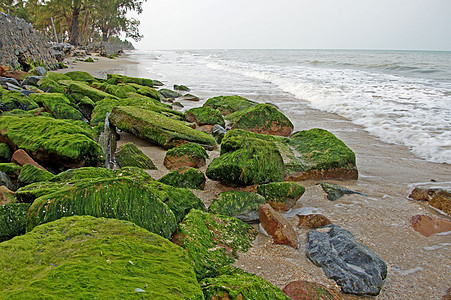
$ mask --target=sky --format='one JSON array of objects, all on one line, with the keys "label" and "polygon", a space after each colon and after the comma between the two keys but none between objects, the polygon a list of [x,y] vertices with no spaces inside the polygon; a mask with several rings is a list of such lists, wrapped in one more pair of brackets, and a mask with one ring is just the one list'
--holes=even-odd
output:
[{"label": "sky", "polygon": [[451,51],[451,0],[148,0],[143,4],[144,12],[136,17],[141,21],[140,32],[145,36],[140,43],[133,42],[137,49],[298,49],[335,49],[442,50]]}]

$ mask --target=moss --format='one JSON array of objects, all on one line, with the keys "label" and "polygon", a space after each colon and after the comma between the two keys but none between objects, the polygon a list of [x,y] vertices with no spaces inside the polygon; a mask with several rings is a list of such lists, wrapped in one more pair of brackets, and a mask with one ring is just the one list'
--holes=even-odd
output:
[{"label": "moss", "polygon": [[148,140],[167,149],[174,147],[189,141],[198,143],[207,147],[216,147],[215,140],[208,134],[193,129],[180,122],[164,116],[156,112],[150,111],[128,106],[129,107],[120,106],[113,109],[109,119],[111,124],[125,131],[130,132],[140,137]]},{"label": "moss", "polygon": [[189,92],[190,90],[187,86],[183,85],[179,85],[175,84],[174,86],[174,90]]},{"label": "moss", "polygon": [[148,157],[133,143],[126,143],[121,146],[115,154],[116,161],[121,168],[127,166],[138,167],[138,168],[155,170],[157,169],[152,160]]},{"label": "moss", "polygon": [[167,157],[178,157],[185,156],[185,155],[191,160],[197,159],[201,159],[205,160],[209,157],[206,151],[203,147],[196,143],[188,142],[189,143],[181,144],[183,145],[168,150],[166,154]]},{"label": "moss", "polygon": [[234,96],[220,96],[211,98],[206,101],[203,106],[208,106],[220,110],[223,115],[227,115],[236,111],[248,108],[258,104],[255,102],[247,99],[236,95]]},{"label": "moss", "polygon": [[65,188],[68,183],[66,182],[56,182],[43,181],[39,182],[32,183],[20,188],[15,192],[15,196],[19,202],[28,203],[33,203],[34,200],[42,196],[51,194],[63,188]]},{"label": "moss", "polygon": [[199,170],[194,168],[186,167],[182,167],[177,170],[171,172],[162,177],[159,181],[163,183],[174,187],[183,188],[187,188],[203,190],[204,188],[206,179],[204,174]]},{"label": "moss", "polygon": [[16,203],[12,204],[8,204],[0,206],[0,242],[8,240],[16,236],[21,235],[25,233],[26,218],[29,208],[31,204],[27,203]]},{"label": "moss", "polygon": [[173,241],[188,251],[188,255],[191,259],[198,279],[200,280],[209,277],[215,277],[221,268],[234,262],[238,256],[238,252],[246,252],[251,246],[251,242],[256,237],[256,232],[252,227],[237,219],[219,215],[214,215],[194,209],[190,212],[179,225],[177,233],[173,238]]},{"label": "moss", "polygon": [[160,89],[159,92],[164,98],[175,98],[180,97],[183,95],[175,91],[168,89]]},{"label": "moss", "polygon": [[18,182],[19,186],[24,186],[32,183],[51,180],[54,176],[53,174],[47,171],[37,167],[29,164],[25,164],[21,170],[18,178]]},{"label": "moss", "polygon": [[221,270],[221,275],[214,278],[206,278],[200,283],[206,300],[219,299],[241,300],[246,299],[260,300],[273,299],[288,300],[290,298],[284,294],[282,290],[268,282],[262,278],[254,274],[248,273],[234,267],[226,267]]},{"label": "moss", "polygon": [[97,217],[105,217],[131,221],[148,230],[169,239],[176,229],[176,223],[174,215],[167,205],[161,202],[155,194],[138,182],[134,182],[131,178],[122,178],[89,180],[82,180],[71,185],[52,194],[43,196],[35,200],[28,215],[27,226],[27,231],[29,231],[37,225],[53,221],[63,217],[74,215],[91,215]]},{"label": "moss", "polygon": [[65,91],[64,86],[60,84],[56,81],[50,78],[46,77],[45,77],[39,81],[38,84],[41,90],[42,89],[44,91],[54,93],[64,93]]},{"label": "moss", "polygon": [[265,198],[256,193],[236,191],[222,192],[218,196],[209,207],[209,212],[215,214],[220,214],[228,216],[237,218],[245,222],[252,222],[259,221],[259,207],[267,202],[266,201]]},{"label": "moss", "polygon": [[0,293],[2,299],[61,299],[65,298],[82,299],[203,299],[202,292],[196,280],[195,274],[183,249],[164,239],[130,222],[86,216],[74,216],[39,226],[31,232],[7,242],[0,244]]},{"label": "moss", "polygon": [[111,84],[128,83],[133,83],[144,86],[153,87],[153,81],[150,79],[142,78],[130,77],[122,75],[114,74],[107,74],[107,83]]},{"label": "moss", "polygon": [[153,179],[151,175],[149,175],[146,171],[141,168],[133,167],[124,167],[119,170],[115,170],[116,174],[118,177],[125,176],[129,177],[135,180],[136,181],[140,181],[144,183],[147,183],[155,181],[155,179]]},{"label": "moss", "polygon": [[68,164],[74,163],[86,166],[93,166],[103,164],[104,159],[102,150],[100,146],[94,139],[94,132],[87,124],[80,121],[66,120],[57,120],[52,118],[28,116],[0,116],[0,135],[4,139],[8,140],[8,143],[13,144],[18,148],[22,148],[34,157],[39,158],[38,161],[46,160],[50,163],[58,158],[58,162]]},{"label": "moss", "polygon": [[94,61],[92,57],[90,57],[82,61],[90,63],[94,63]]},{"label": "moss", "polygon": [[305,191],[304,187],[294,182],[275,182],[267,184],[257,186],[258,193],[264,196],[267,202],[270,203],[273,208],[281,210],[287,210],[292,207],[299,198],[303,195]]},{"label": "moss", "polygon": [[89,83],[96,81],[96,79],[90,74],[86,72],[82,71],[71,71],[64,74],[72,80],[77,81],[81,81]]},{"label": "moss", "polygon": [[0,104],[1,110],[5,111],[12,110],[16,109],[29,110],[35,109],[39,107],[35,102],[28,97],[21,93],[17,91],[10,91],[5,90],[3,93],[2,97],[0,99]]},{"label": "moss", "polygon": [[134,83],[130,83],[129,85],[135,88],[136,92],[137,93],[154,99],[159,101],[161,100],[161,96],[157,90],[148,86],[145,86]]},{"label": "moss", "polygon": [[73,81],[69,83],[68,89],[69,93],[72,97],[78,101],[79,101],[85,96],[89,97],[92,101],[96,103],[106,98],[116,98],[116,97],[103,91],[97,89],[90,86],[83,82],[81,82]]},{"label": "moss", "polygon": [[63,119],[84,120],[83,116],[79,110],[74,107],[70,104],[70,100],[63,94],[57,93],[40,93],[36,94],[29,95],[35,102],[44,106],[46,110],[48,110],[55,118],[59,119]]},{"label": "moss", "polygon": [[106,84],[104,91],[110,94],[119,98],[126,98],[128,97],[127,94],[132,92],[136,92],[136,90],[133,86],[126,84],[120,84],[116,85]]},{"label": "moss", "polygon": [[44,77],[52,80],[56,82],[58,82],[60,80],[71,80],[71,78],[65,74],[54,72],[49,71],[48,73],[47,71]]},{"label": "moss", "polygon": [[0,163],[0,171],[3,172],[9,176],[15,175],[17,176],[22,168],[23,167],[15,163]]},{"label": "moss", "polygon": [[67,170],[56,175],[52,180],[56,182],[58,181],[62,182],[67,181],[73,181],[86,179],[103,178],[114,178],[116,175],[116,171],[109,169],[98,167],[81,167],[83,168],[71,169]]},{"label": "moss", "polygon": [[0,143],[0,162],[4,162],[5,163],[11,161],[12,154],[13,154],[10,148],[7,144],[3,143]]},{"label": "moss", "polygon": [[192,108],[185,113],[187,120],[197,123],[199,126],[206,125],[213,125],[218,124],[224,127],[225,123],[220,111],[218,109],[214,109],[208,106],[203,107],[193,108]]}]

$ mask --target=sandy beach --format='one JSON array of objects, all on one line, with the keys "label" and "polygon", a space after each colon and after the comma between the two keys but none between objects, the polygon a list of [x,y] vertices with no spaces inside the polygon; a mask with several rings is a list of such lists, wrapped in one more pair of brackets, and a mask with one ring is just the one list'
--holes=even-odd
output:
[{"label": "sandy beach", "polygon": [[[302,119],[296,119],[287,111],[283,111],[295,125],[295,131],[318,127],[330,130],[356,153],[359,180],[329,181],[369,195],[347,195],[333,202],[329,201],[320,187],[316,185],[317,181],[298,182],[306,187],[306,192],[298,201],[292,210],[284,214],[295,228],[298,222],[297,214],[305,214],[315,212],[323,214],[334,223],[350,231],[367,246],[375,252],[388,264],[388,274],[381,292],[375,299],[440,299],[451,285],[451,258],[450,253],[451,239],[449,234],[434,235],[427,237],[413,230],[409,219],[415,215],[422,214],[451,220],[426,204],[411,201],[406,198],[415,186],[435,187],[451,187],[451,167],[447,164],[432,163],[414,157],[406,147],[384,143],[371,136],[361,127],[340,116],[309,108],[306,103],[298,102],[305,112]],[[334,281],[326,278],[322,270],[309,261],[305,256],[306,230],[298,230],[299,249],[274,244],[271,238],[260,233],[249,251],[241,255],[235,266],[260,276],[281,288],[295,280],[305,280],[314,281],[339,290]],[[78,70],[86,71],[97,77],[105,78],[107,73],[119,73],[128,65],[138,63],[125,55],[114,60],[99,57],[95,64],[72,60],[67,62],[68,68],[57,71],[62,73]],[[122,133],[118,146],[132,140],[157,165],[158,171],[148,171],[156,180],[168,172],[163,165],[164,150],[134,136],[126,133]],[[205,191],[192,191],[208,206],[218,193],[229,188],[208,179]],[[252,100],[273,102],[278,101],[282,102],[293,95],[282,92],[278,95],[259,94]],[[193,90],[192,93],[202,98],[201,102],[182,102],[186,107],[201,106],[208,96],[202,91]],[[210,158],[207,164],[220,154],[218,150],[208,152]],[[375,297],[357,297],[343,294],[344,299],[367,299]]]}]

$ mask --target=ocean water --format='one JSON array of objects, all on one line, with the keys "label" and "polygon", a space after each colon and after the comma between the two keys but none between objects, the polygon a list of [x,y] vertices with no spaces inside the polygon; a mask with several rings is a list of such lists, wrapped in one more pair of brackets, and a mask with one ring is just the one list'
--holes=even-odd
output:
[{"label": "ocean water", "polygon": [[[130,57],[140,63],[125,70],[126,74],[158,79],[168,84],[184,84],[192,88],[194,94],[205,97],[237,94],[261,102],[265,102],[264,95],[271,96],[272,101],[283,111],[289,111],[291,115],[302,117],[302,105],[340,115],[361,126],[372,135],[385,142],[407,146],[415,156],[431,162],[451,164],[451,52],[409,51],[308,50],[188,50],[184,51],[134,51]],[[273,101],[281,94],[288,94],[293,97],[284,97],[282,102]]]}]

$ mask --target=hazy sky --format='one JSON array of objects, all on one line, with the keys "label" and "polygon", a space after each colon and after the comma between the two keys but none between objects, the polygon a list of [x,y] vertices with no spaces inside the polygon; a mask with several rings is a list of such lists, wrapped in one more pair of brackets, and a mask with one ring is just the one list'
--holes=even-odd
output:
[{"label": "hazy sky", "polygon": [[451,0],[149,0],[144,5],[144,12],[137,17],[141,22],[140,31],[145,37],[140,43],[134,43],[137,48],[144,49],[308,49],[394,49],[417,50],[451,50]]}]

